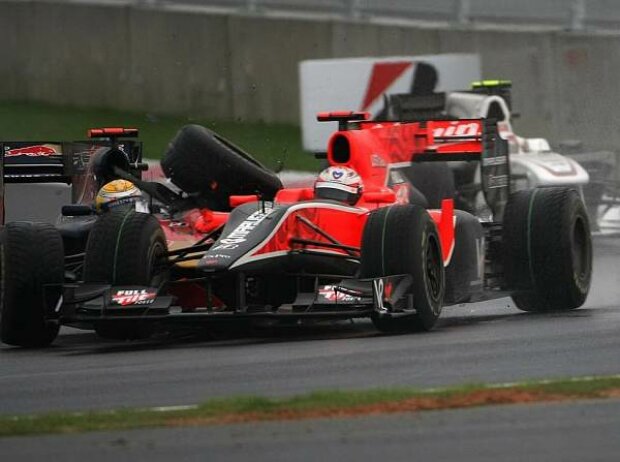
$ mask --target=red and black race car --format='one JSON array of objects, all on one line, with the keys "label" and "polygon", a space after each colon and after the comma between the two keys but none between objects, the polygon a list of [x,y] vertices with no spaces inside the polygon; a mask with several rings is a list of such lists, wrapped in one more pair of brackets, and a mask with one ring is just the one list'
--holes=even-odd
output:
[{"label": "red and black race car", "polygon": [[[90,134],[103,140],[91,162],[89,179],[101,184],[118,177],[132,182],[146,194],[149,214],[130,207],[116,208],[85,221],[78,216],[90,214],[89,206],[66,207],[64,215],[79,215],[59,226],[33,223],[7,223],[2,232],[1,338],[6,344],[41,347],[52,343],[61,324],[94,330],[103,337],[138,338],[158,331],[246,320],[267,321],[370,317],[379,331],[403,332],[433,329],[444,305],[511,295],[517,306],[525,311],[568,310],[582,306],[589,290],[592,264],[591,240],[587,215],[579,194],[568,188],[544,188],[510,194],[508,150],[493,121],[479,119],[412,122],[370,121],[364,112],[319,113],[318,121],[338,121],[340,127],[330,138],[325,157],[330,168],[319,176],[315,188],[283,188],[277,176],[224,138],[200,126],[185,126],[174,138],[161,164],[168,183],[141,181],[139,159],[130,159],[123,136],[136,134],[122,129],[100,129]],[[454,208],[453,198],[444,198],[438,208],[429,208],[429,201],[408,179],[407,171],[429,162],[453,161],[481,162],[483,193],[492,212],[491,221]]]}]

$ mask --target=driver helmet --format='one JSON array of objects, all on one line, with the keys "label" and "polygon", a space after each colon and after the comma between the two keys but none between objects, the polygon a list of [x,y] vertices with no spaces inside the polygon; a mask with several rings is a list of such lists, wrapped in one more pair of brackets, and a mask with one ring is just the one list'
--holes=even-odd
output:
[{"label": "driver helmet", "polygon": [[95,207],[98,212],[101,212],[115,208],[129,205],[133,205],[142,198],[142,192],[131,182],[126,180],[118,179],[107,183],[99,190],[95,200]]},{"label": "driver helmet", "polygon": [[359,199],[363,189],[362,179],[356,171],[351,168],[342,166],[330,166],[319,174],[314,186],[316,198],[334,200],[354,205]]}]

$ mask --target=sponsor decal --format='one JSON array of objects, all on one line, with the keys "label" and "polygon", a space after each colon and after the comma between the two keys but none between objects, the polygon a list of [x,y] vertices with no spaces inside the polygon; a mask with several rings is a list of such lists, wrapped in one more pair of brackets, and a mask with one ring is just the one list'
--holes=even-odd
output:
[{"label": "sponsor decal", "polygon": [[343,176],[344,172],[345,171],[339,170],[333,170],[332,174],[334,179],[339,179]]},{"label": "sponsor decal", "polygon": [[125,290],[118,290],[112,294],[111,301],[113,305],[125,306],[132,305],[149,305],[153,303],[157,297],[157,293],[155,290],[141,289],[127,289]]},{"label": "sponsor decal", "polygon": [[223,260],[231,259],[232,257],[230,255],[220,254],[208,254],[200,261],[205,265],[216,265],[219,263]]},{"label": "sponsor decal", "polygon": [[508,176],[506,175],[499,175],[495,176],[489,176],[488,179],[487,185],[487,189],[491,189],[504,188],[508,186]]},{"label": "sponsor decal", "polygon": [[101,205],[102,210],[111,210],[129,205],[135,205],[139,198],[135,196],[131,197],[127,197],[116,200],[113,200],[107,203]]},{"label": "sponsor decal", "polygon": [[494,166],[505,165],[507,162],[507,157],[505,156],[496,156],[498,157],[494,157],[484,158],[482,159],[482,163],[483,167]]},{"label": "sponsor decal", "polygon": [[397,170],[391,170],[390,173],[390,180],[393,185],[398,184],[405,183],[405,179],[402,173]]},{"label": "sponsor decal", "polygon": [[393,189],[396,194],[396,202],[399,204],[408,204],[409,202],[409,186],[405,183],[403,184],[394,185]]},{"label": "sponsor decal", "polygon": [[74,168],[82,172],[87,166],[90,159],[91,153],[87,151],[83,151],[81,152],[77,152],[73,154],[72,161]]},{"label": "sponsor decal", "polygon": [[253,213],[249,216],[228,235],[218,241],[218,245],[213,248],[213,250],[223,250],[236,249],[239,245],[247,240],[247,236],[271,213],[272,209],[267,207],[264,211],[260,210]]},{"label": "sponsor decal", "polygon": [[386,167],[387,165],[386,161],[378,154],[371,154],[371,163],[372,167]]},{"label": "sponsor decal", "polygon": [[445,127],[437,127],[433,129],[433,137],[471,137],[479,135],[480,124],[475,122],[465,123],[461,123],[457,122],[449,125]]},{"label": "sponsor decal", "polygon": [[5,152],[5,157],[15,157],[19,156],[38,157],[46,157],[59,154],[54,148],[49,145],[34,145],[20,148],[6,149]]},{"label": "sponsor decal", "polygon": [[340,291],[338,286],[332,285],[327,285],[319,288],[318,293],[320,297],[331,302],[359,302],[363,298],[356,296]]},{"label": "sponsor decal", "polygon": [[388,311],[384,304],[384,283],[383,279],[374,279],[373,282],[373,293],[375,297],[375,307],[378,311],[383,312]]},{"label": "sponsor decal", "polygon": [[388,308],[385,303],[391,304],[391,300],[392,294],[394,290],[394,283],[387,278],[381,278],[373,280],[373,291],[375,306],[376,309],[381,312],[387,312]]},{"label": "sponsor decal", "polygon": [[228,259],[233,258],[229,255],[223,254],[214,254],[212,255],[209,256],[216,259]]}]

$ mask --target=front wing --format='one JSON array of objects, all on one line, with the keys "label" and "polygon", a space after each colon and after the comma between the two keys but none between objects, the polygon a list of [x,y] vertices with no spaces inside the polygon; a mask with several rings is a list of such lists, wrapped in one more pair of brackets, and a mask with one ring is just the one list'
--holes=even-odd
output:
[{"label": "front wing", "polygon": [[88,329],[100,321],[137,321],[192,325],[198,322],[211,322],[250,319],[341,319],[370,316],[374,312],[383,316],[401,316],[415,313],[411,292],[412,280],[411,275],[396,275],[381,278],[358,280],[350,279],[331,284],[318,285],[314,293],[298,293],[295,302],[275,308],[268,306],[210,307],[206,303],[204,307],[187,309],[176,304],[173,296],[160,294],[157,288],[141,286],[115,286],[95,284],[65,284],[63,291],[63,301],[59,311],[59,323]]}]

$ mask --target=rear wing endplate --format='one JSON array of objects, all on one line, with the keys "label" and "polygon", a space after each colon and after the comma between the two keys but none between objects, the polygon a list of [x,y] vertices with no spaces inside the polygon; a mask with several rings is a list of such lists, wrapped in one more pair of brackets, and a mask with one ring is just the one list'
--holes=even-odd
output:
[{"label": "rear wing endplate", "polygon": [[492,119],[461,119],[457,120],[439,120],[420,123],[422,129],[416,135],[419,139],[417,144],[421,148],[412,157],[412,162],[429,161],[470,161],[479,160],[481,164],[481,174],[482,190],[487,203],[493,212],[495,220],[501,221],[510,192],[510,170],[508,142],[499,135],[496,121]]}]

